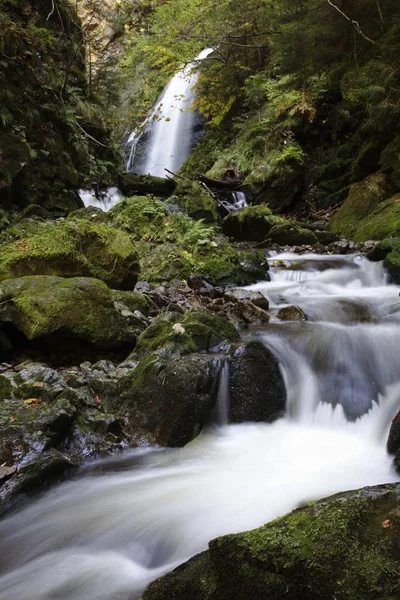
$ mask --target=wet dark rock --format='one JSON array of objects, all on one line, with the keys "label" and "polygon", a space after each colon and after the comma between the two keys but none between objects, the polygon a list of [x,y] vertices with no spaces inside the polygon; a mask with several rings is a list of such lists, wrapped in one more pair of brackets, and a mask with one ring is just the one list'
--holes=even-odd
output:
[{"label": "wet dark rock", "polygon": [[239,301],[246,302],[251,302],[255,306],[267,311],[269,310],[269,302],[267,298],[260,292],[242,289],[240,288],[235,288],[225,293],[225,299],[229,302],[235,302]]},{"label": "wet dark rock", "polygon": [[11,502],[18,497],[21,502],[21,495],[24,495],[43,490],[45,486],[61,477],[70,470],[79,466],[79,462],[74,462],[69,456],[54,449],[39,455],[29,462],[23,465],[17,470],[14,469],[13,475],[1,486],[1,479],[0,482],[0,513],[7,509]]},{"label": "wet dark rock", "polygon": [[230,362],[230,422],[237,423],[251,421],[260,422],[258,421],[272,422],[284,414],[286,402],[286,392],[278,362],[272,353],[259,341],[252,341],[246,344],[242,344],[235,350]]},{"label": "wet dark rock", "polygon": [[387,444],[387,450],[389,454],[394,455],[394,465],[398,473],[400,473],[400,412],[398,412],[394,418],[393,418],[389,433]]},{"label": "wet dark rock", "polygon": [[390,484],[342,493],[307,505],[262,527],[246,532],[224,536],[210,542],[209,549],[151,584],[143,594],[141,600],[206,600],[281,600],[287,596],[291,600],[319,600],[326,599],[357,600],[398,599],[400,547],[398,540],[400,493],[399,484]]},{"label": "wet dark rock", "polygon": [[278,311],[277,316],[280,320],[287,321],[303,321],[307,320],[306,315],[300,307],[293,305],[282,308]]},{"label": "wet dark rock", "polygon": [[205,354],[194,354],[183,356],[170,355],[170,353],[161,351],[148,354],[138,365],[134,371],[121,378],[118,387],[118,395],[135,423],[153,434],[156,442],[163,446],[181,447],[186,444],[199,434],[203,426],[209,418],[216,401],[218,376],[220,368],[220,361]]},{"label": "wet dark rock", "polygon": [[252,249],[253,250],[239,250],[239,256],[242,272],[249,277],[249,285],[254,281],[269,281],[270,277],[268,273],[269,267],[268,263],[265,257],[265,251]]}]

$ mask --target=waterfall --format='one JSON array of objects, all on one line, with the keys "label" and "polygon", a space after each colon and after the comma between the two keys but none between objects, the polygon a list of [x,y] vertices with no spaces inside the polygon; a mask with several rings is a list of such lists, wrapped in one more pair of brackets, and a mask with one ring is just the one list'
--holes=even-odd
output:
[{"label": "waterfall", "polygon": [[[309,319],[304,322],[285,322],[275,318],[256,335],[279,357],[288,395],[286,416],[273,423],[250,423],[210,427],[186,447],[178,449],[136,449],[86,465],[76,479],[57,486],[0,522],[0,600],[111,600],[131,600],[138,597],[147,583],[206,548],[209,540],[218,536],[258,527],[304,503],[345,490],[398,480],[385,449],[389,425],[400,404],[400,307],[398,286],[386,284],[382,263],[370,263],[362,257],[299,255],[285,253],[270,258],[271,281],[249,286],[268,296],[273,316],[284,306],[295,304],[301,307]],[[227,362],[220,379],[220,399],[227,399],[226,388],[229,374]]]},{"label": "waterfall", "polygon": [[143,124],[139,132],[133,132],[127,142],[129,155],[126,167],[129,171],[161,177],[165,177],[165,169],[174,172],[178,170],[191,151],[195,140],[195,128],[198,121],[198,115],[191,110],[194,99],[194,88],[198,75],[194,71],[195,63],[206,58],[214,50],[205,48],[195,59],[194,63],[190,64],[175,74],[162,93],[150,115]]},{"label": "waterfall", "polygon": [[233,203],[233,209],[235,210],[239,210],[248,206],[245,193],[242,191],[234,191],[233,193],[232,191]]}]

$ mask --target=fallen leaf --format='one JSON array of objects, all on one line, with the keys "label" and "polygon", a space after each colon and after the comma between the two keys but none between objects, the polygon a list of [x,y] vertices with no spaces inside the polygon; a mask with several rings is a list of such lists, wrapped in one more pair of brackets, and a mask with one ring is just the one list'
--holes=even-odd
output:
[{"label": "fallen leaf", "polygon": [[43,383],[45,382],[37,382],[33,383],[32,387],[37,388],[43,388],[45,384]]},{"label": "fallen leaf", "polygon": [[39,403],[39,399],[37,398],[31,398],[24,400],[24,404],[29,405],[36,403]]},{"label": "fallen leaf", "polygon": [[16,421],[16,417],[15,416],[11,416],[9,419],[9,423],[10,422],[12,423]]},{"label": "fallen leaf", "polygon": [[389,528],[391,527],[391,523],[390,520],[386,520],[382,522],[382,527],[385,528]]}]

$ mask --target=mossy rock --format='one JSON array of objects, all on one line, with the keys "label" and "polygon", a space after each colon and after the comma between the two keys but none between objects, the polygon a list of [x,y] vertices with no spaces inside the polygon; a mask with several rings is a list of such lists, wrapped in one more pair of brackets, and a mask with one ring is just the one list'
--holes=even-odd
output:
[{"label": "mossy rock", "polygon": [[389,252],[384,260],[384,265],[388,272],[390,282],[396,284],[400,284],[400,244],[394,245],[393,249]]},{"label": "mossy rock", "polygon": [[111,209],[108,214],[112,221],[115,225],[130,232],[136,239],[140,239],[164,241],[164,230],[167,214],[167,206],[158,198],[147,196],[135,196],[133,197],[125,198]]},{"label": "mossy rock", "polygon": [[121,292],[114,293],[101,281],[95,279],[82,277],[67,279],[49,276],[33,276],[4,281],[0,285],[0,321],[12,323],[28,340],[40,339],[58,336],[58,344],[62,345],[63,337],[86,341],[95,347],[104,348],[133,347],[140,332],[145,326],[142,319],[137,316],[128,308],[129,300],[122,304]]},{"label": "mossy rock", "polygon": [[329,229],[356,241],[364,241],[370,239],[381,239],[395,232],[400,224],[400,212],[397,208],[395,199],[387,200],[390,196],[390,189],[387,176],[383,173],[375,173],[362,181],[352,185],[348,197],[329,223]]},{"label": "mossy rock", "polygon": [[400,550],[398,542],[398,529],[400,525],[400,489],[397,483],[342,493],[310,504],[255,530],[221,537],[210,542],[209,549],[150,585],[142,595],[140,600],[186,600],[189,589],[191,600],[257,600],[261,598],[280,600],[286,596],[292,600],[325,600],[329,598],[344,600],[393,600],[397,598],[400,573]]},{"label": "mossy rock", "polygon": [[85,220],[81,221],[49,222],[43,223],[33,220],[27,220],[31,227],[26,231],[27,237],[23,237],[25,219],[20,225],[21,231],[18,240],[0,245],[0,280],[10,279],[32,275],[50,275],[66,277],[86,276],[100,279],[112,287],[123,289],[133,289],[136,283],[139,270],[138,258],[135,247],[128,234],[109,225],[92,223]]},{"label": "mossy rock", "polygon": [[269,208],[264,205],[247,206],[238,212],[231,214],[224,218],[223,223],[223,232],[228,236],[238,240],[257,241],[263,241],[273,226],[286,221],[280,217],[274,216]]},{"label": "mossy rock", "polygon": [[192,218],[196,220],[204,220],[205,223],[213,223],[217,221],[217,212],[215,202],[211,194],[198,183],[194,183],[190,181],[182,180],[178,185],[173,196],[168,199],[168,202],[175,204],[181,208]]},{"label": "mossy rock", "polygon": [[386,147],[382,152],[380,156],[380,164],[382,169],[389,177],[390,181],[392,185],[398,188],[400,187],[400,136],[396,136]]},{"label": "mossy rock", "polygon": [[165,355],[161,352],[150,352],[139,363],[133,372],[121,378],[118,387],[118,396],[136,424],[152,433],[157,443],[163,446],[181,447],[197,436],[209,418],[216,401],[220,361],[205,354],[194,354],[183,356],[176,356]]},{"label": "mossy rock", "polygon": [[389,238],[386,238],[375,244],[373,248],[367,255],[368,260],[372,262],[377,262],[382,261],[398,246],[400,246],[400,238],[393,237]]},{"label": "mossy rock", "polygon": [[152,322],[138,338],[134,356],[144,356],[149,353],[164,348],[170,348],[172,352],[185,353],[190,352],[209,351],[223,344],[239,340],[239,335],[234,326],[228,320],[209,311],[190,310],[183,315],[173,312],[164,313],[155,318]]},{"label": "mossy rock", "polygon": [[317,238],[314,232],[286,221],[287,222],[275,225],[269,232],[267,238],[270,242],[284,246],[286,245],[290,246],[303,245],[312,245],[317,243]]}]

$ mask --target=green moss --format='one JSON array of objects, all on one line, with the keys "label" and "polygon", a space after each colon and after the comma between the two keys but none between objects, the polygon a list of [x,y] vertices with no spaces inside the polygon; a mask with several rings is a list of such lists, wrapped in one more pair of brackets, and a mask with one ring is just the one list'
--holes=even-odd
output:
[{"label": "green moss", "polygon": [[225,234],[236,239],[252,241],[262,241],[267,235],[273,226],[287,221],[283,218],[273,215],[269,207],[262,205],[255,205],[246,207],[238,212],[229,214],[223,221],[223,230]]},{"label": "green moss", "polygon": [[274,225],[268,233],[268,239],[272,242],[281,245],[311,245],[317,243],[317,237],[312,231],[300,227],[289,222]]},{"label": "green moss", "polygon": [[135,355],[144,356],[151,352],[165,348],[169,348],[180,353],[203,351],[208,351],[225,341],[234,341],[238,339],[238,334],[234,326],[226,319],[205,311],[197,311],[193,310],[181,315],[174,313],[167,313],[159,315],[145,330],[138,339],[135,350]]},{"label": "green moss", "polygon": [[348,197],[329,223],[329,228],[333,231],[358,240],[369,239],[368,232],[365,228],[365,233],[360,236],[358,232],[363,220],[368,218],[375,210],[380,211],[382,201],[388,196],[388,189],[387,176],[382,173],[377,173],[370,176],[364,180],[351,186]]},{"label": "green moss", "polygon": [[112,291],[101,281],[84,277],[67,279],[48,276],[34,276],[4,281],[0,286],[0,300],[2,307],[0,318],[4,321],[10,321],[30,340],[52,335],[57,331],[60,337],[64,335],[84,340],[99,347],[116,347],[126,344],[134,344],[137,336],[144,327],[142,321],[129,311],[128,307],[115,304]]},{"label": "green moss", "polygon": [[369,216],[360,222],[354,237],[356,241],[375,239],[379,240],[389,236],[400,236],[400,193],[390,198],[383,201],[371,212]]},{"label": "green moss", "polygon": [[181,180],[177,187],[174,195],[170,197],[168,201],[179,206],[191,217],[197,220],[202,219],[207,223],[214,223],[217,219],[217,213],[214,199],[200,184],[185,180]]},{"label": "green moss", "polygon": [[[253,531],[225,536],[212,541],[207,555],[192,559],[186,566],[192,577],[191,586],[195,589],[196,581],[201,590],[190,597],[194,600],[219,600],[261,598],[280,600],[287,595],[294,600],[323,600],[330,597],[339,600],[373,600],[398,596],[400,569],[399,564],[400,552],[397,540],[397,530],[400,525],[399,494],[398,485],[389,485],[340,494],[308,505]],[[165,589],[174,597],[174,591],[179,589],[186,570],[182,567],[149,586],[143,597],[147,600],[162,600]],[[199,586],[199,580],[208,580],[213,582],[208,594],[204,594],[204,587]],[[389,521],[389,527],[383,527],[383,521]]]},{"label": "green moss", "polygon": [[[73,277],[81,275],[95,277],[114,287],[125,289],[133,289],[137,279],[138,261],[135,247],[127,233],[105,224],[98,224],[85,221],[48,222],[44,223],[33,221],[30,231],[22,230],[29,235],[0,246],[0,280],[16,278],[31,275],[49,275]],[[15,235],[21,236],[19,230]]]}]

